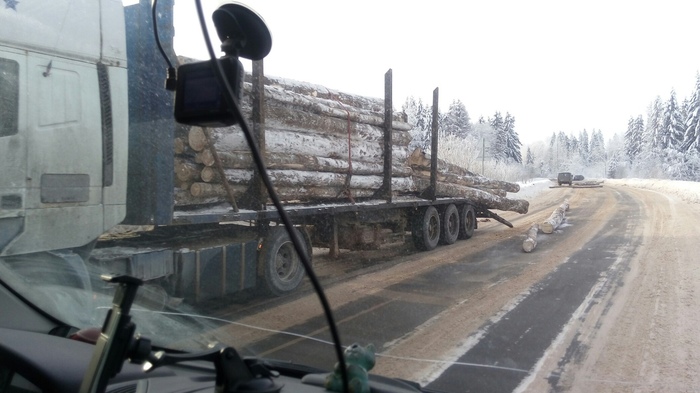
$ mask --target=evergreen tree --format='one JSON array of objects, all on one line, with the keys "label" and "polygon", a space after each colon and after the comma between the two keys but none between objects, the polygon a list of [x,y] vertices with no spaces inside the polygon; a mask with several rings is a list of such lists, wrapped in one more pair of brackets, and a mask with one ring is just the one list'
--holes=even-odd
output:
[{"label": "evergreen tree", "polygon": [[624,136],[625,155],[626,155],[630,163],[635,162],[642,151],[644,130],[644,122],[641,114],[635,118],[631,117],[628,123],[628,128]]},{"label": "evergreen tree", "polygon": [[502,116],[499,111],[495,112],[495,113],[493,118],[489,118],[488,121],[489,125],[494,129],[496,133],[490,149],[490,153],[496,162],[502,162],[507,158],[506,153],[507,145],[506,147],[507,139],[504,130],[504,121]]},{"label": "evergreen tree", "polygon": [[535,158],[529,146],[527,147],[526,156],[526,165],[531,166],[533,166],[535,161]]},{"label": "evergreen tree", "polygon": [[504,120],[503,131],[505,142],[505,159],[511,159],[515,162],[522,164],[522,155],[521,151],[522,145],[519,139],[519,137],[514,127],[515,120],[513,116],[507,112]]},{"label": "evergreen tree", "polygon": [[660,97],[658,95],[650,108],[648,116],[647,125],[644,138],[646,149],[651,152],[664,148],[663,143],[663,125],[662,121],[663,111],[663,103]]},{"label": "evergreen tree", "polygon": [[578,139],[574,136],[573,135],[569,137],[569,145],[570,155],[574,155],[578,153],[580,148]]},{"label": "evergreen tree", "polygon": [[624,135],[625,145],[625,152],[627,157],[632,161],[635,156],[634,151],[634,142],[635,138],[634,134],[635,124],[635,117],[629,117],[627,129]]},{"label": "evergreen tree", "polygon": [[675,90],[672,90],[669,99],[665,104],[662,118],[662,132],[660,133],[661,143],[661,148],[664,149],[669,148],[677,150],[682,146],[684,138],[684,133],[683,120],[681,116],[681,109],[677,103]]},{"label": "evergreen tree", "polygon": [[607,164],[607,176],[610,178],[615,178],[617,173],[618,165],[619,167],[620,152],[619,150],[615,150],[612,154]]},{"label": "evergreen tree", "polygon": [[587,165],[590,161],[589,138],[587,131],[584,129],[579,136],[579,153],[582,161],[584,165]]},{"label": "evergreen tree", "polygon": [[687,108],[687,116],[684,123],[685,127],[683,151],[693,151],[700,152],[700,72],[696,76],[696,85]]},{"label": "evergreen tree", "polygon": [[461,138],[466,138],[469,134],[471,130],[471,125],[469,115],[463,103],[459,100],[454,100],[450,105],[448,111],[445,115],[443,123],[441,121],[442,128],[445,135],[452,135]]},{"label": "evergreen tree", "polygon": [[432,110],[423,103],[421,99],[417,101],[412,97],[408,97],[402,108],[405,114],[406,114],[407,122],[413,126],[411,133],[412,139],[409,145],[409,149],[421,148],[427,151],[430,147],[432,120]]},{"label": "evergreen tree", "polygon": [[604,138],[601,130],[596,131],[594,130],[591,135],[590,152],[590,156],[591,162],[603,162],[605,159],[605,151]]}]

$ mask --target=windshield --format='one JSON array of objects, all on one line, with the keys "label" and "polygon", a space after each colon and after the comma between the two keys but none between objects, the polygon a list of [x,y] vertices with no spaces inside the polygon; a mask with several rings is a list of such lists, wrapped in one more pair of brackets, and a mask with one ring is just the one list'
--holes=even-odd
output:
[{"label": "windshield", "polygon": [[[557,2],[450,3],[442,0],[428,4],[249,1],[244,9],[206,2],[203,10],[214,51],[244,119],[228,106],[227,92],[212,69],[194,4],[160,0],[152,20],[152,1],[4,1],[0,8],[0,296],[16,296],[49,321],[50,327],[22,326],[24,318],[0,317],[0,326],[69,336],[82,329],[102,327],[116,290],[101,275],[128,275],[143,280],[131,312],[139,333],[161,348],[192,353],[228,345],[244,355],[332,371],[337,361],[331,329],[300,252],[306,255],[330,305],[343,348],[358,344],[376,357],[370,373],[414,382],[437,391],[679,391],[698,386],[700,367],[696,252],[700,186],[700,57],[696,42],[698,4],[681,2],[564,4]],[[260,168],[246,134],[255,142],[265,168]]]}]

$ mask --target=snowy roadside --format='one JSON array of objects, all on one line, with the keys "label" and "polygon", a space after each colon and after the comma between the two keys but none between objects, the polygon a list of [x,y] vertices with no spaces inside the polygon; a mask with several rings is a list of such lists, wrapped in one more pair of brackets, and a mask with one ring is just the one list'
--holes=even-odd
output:
[{"label": "snowy roadside", "polygon": [[523,199],[529,200],[535,197],[541,193],[549,189],[552,183],[550,179],[544,178],[536,178],[526,182],[517,182],[520,186],[520,191],[517,193],[508,193],[508,198]]},{"label": "snowy roadside", "polygon": [[696,182],[653,179],[642,179],[633,178],[629,179],[606,179],[605,182],[609,184],[625,186],[653,190],[668,194],[676,195],[686,202],[700,204],[700,183]]}]

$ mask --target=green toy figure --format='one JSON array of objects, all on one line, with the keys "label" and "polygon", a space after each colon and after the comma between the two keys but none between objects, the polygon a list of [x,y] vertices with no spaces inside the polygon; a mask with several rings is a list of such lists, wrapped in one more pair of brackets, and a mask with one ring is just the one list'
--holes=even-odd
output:
[{"label": "green toy figure", "polygon": [[[375,364],[375,348],[373,344],[370,344],[366,347],[362,347],[356,343],[346,348],[344,352],[344,357],[346,364],[349,383],[349,389],[351,393],[370,393],[369,380],[369,376],[368,371],[372,369]],[[339,392],[343,391],[342,377],[339,367],[339,363],[336,363],[334,371],[327,376],[325,383],[325,388],[330,391]]]}]

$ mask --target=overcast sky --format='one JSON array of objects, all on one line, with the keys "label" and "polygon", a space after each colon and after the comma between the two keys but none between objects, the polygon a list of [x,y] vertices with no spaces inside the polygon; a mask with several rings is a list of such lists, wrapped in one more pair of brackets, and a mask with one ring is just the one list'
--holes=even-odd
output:
[{"label": "overcast sky", "polygon": [[[666,100],[674,87],[680,100],[690,96],[700,64],[700,1],[560,1],[452,1],[434,0],[427,2],[365,0],[339,1],[293,0],[241,0],[262,16],[272,32],[273,44],[271,53],[265,60],[266,74],[320,84],[333,89],[382,98],[384,74],[391,67],[394,78],[394,105],[398,110],[409,95],[431,102],[433,89],[440,87],[440,108],[445,111],[453,99],[461,99],[473,120],[492,115],[495,111],[510,112],[516,118],[516,130],[525,144],[548,139],[553,132],[577,133],[582,130],[601,129],[608,138],[615,132],[624,132],[630,115],[646,114],[647,105],[658,95]],[[191,0],[176,0],[176,51],[182,55],[202,58],[206,56]],[[208,17],[220,2],[203,0]]]}]

